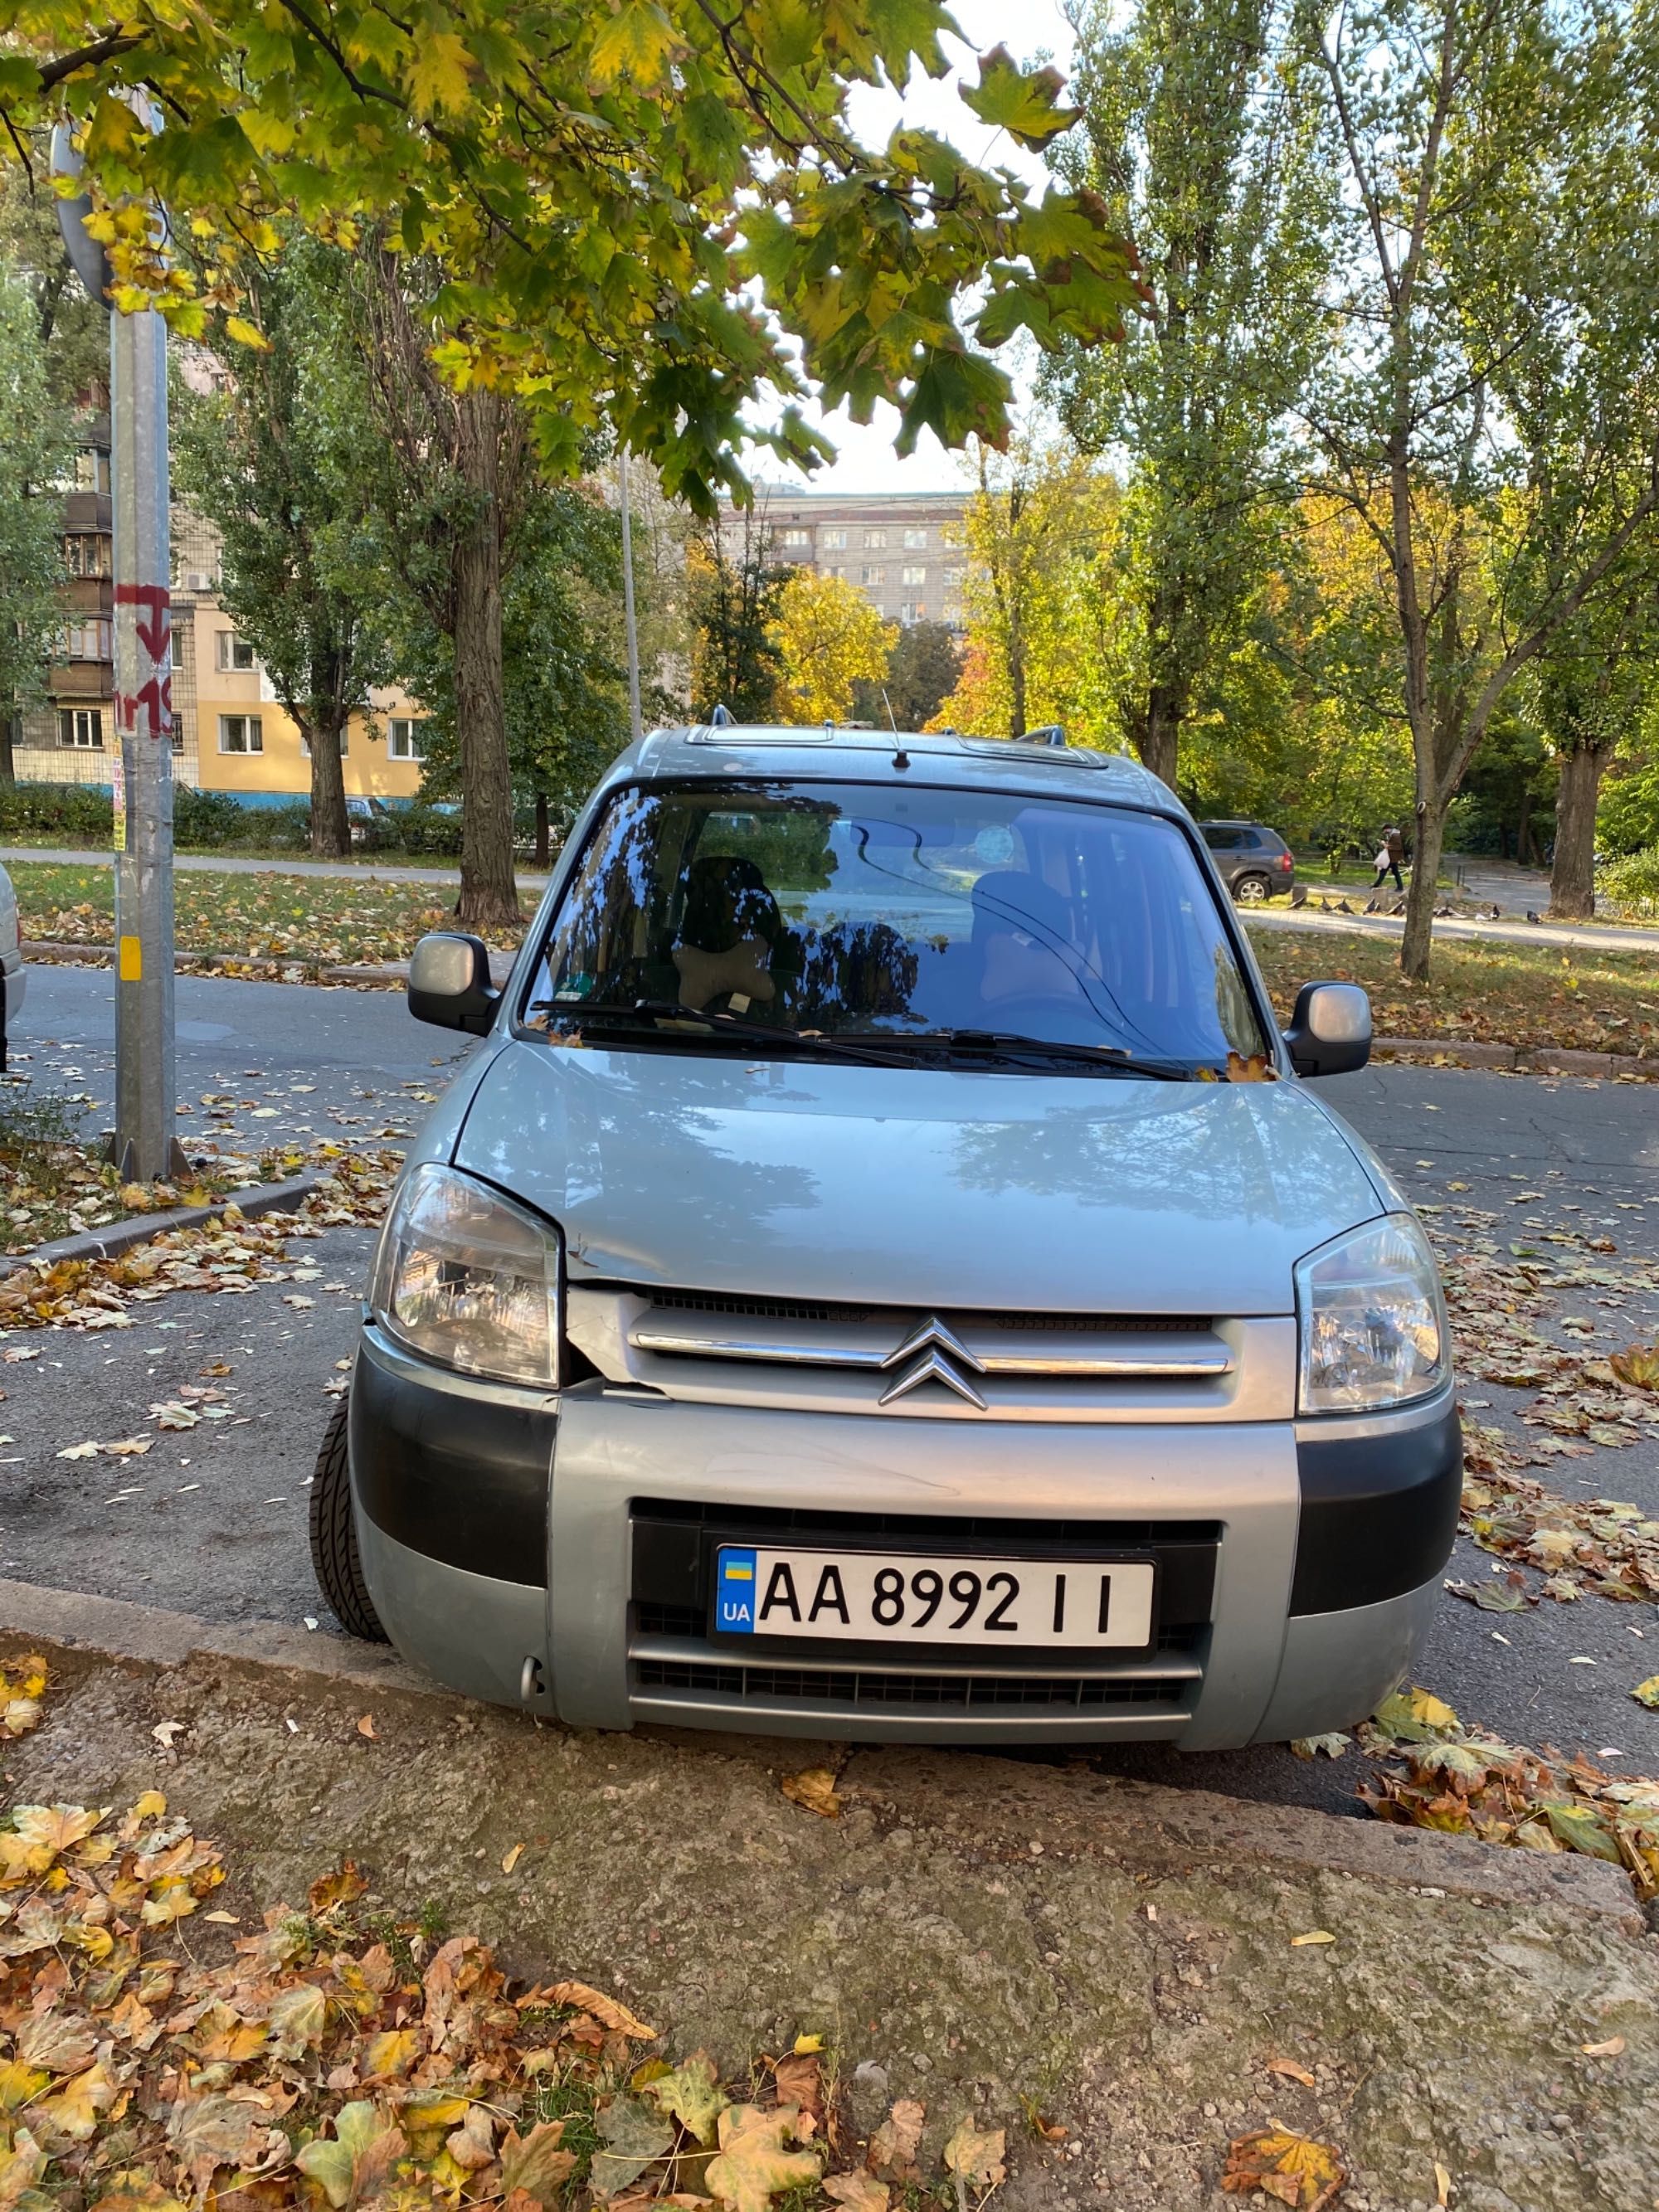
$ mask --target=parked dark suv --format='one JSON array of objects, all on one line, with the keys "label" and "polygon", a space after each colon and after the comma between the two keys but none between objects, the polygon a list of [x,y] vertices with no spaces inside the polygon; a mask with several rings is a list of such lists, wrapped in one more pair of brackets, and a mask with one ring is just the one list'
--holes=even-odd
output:
[{"label": "parked dark suv", "polygon": [[1279,834],[1264,825],[1243,820],[1203,821],[1199,826],[1221,876],[1235,902],[1252,904],[1291,890],[1295,882],[1294,856]]}]

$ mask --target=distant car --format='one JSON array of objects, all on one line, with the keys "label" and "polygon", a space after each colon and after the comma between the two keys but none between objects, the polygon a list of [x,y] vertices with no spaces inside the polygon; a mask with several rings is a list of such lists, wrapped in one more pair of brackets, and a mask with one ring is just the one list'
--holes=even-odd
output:
[{"label": "distant car", "polygon": [[374,797],[352,795],[346,799],[346,809],[353,845],[374,846],[392,842],[393,811],[382,800]]},{"label": "distant car", "polygon": [[0,1072],[7,1066],[7,1038],[12,1018],[23,1005],[27,981],[22,964],[17,905],[13,885],[4,868],[0,866]]},{"label": "distant car", "polygon": [[1261,903],[1271,896],[1290,892],[1295,883],[1295,859],[1285,840],[1273,830],[1246,819],[1200,822],[1200,830],[1232,898],[1238,903]]}]

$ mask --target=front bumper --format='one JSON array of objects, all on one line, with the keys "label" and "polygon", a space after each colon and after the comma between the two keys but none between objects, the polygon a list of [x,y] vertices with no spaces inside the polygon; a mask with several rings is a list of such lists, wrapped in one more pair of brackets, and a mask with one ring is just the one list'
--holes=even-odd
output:
[{"label": "front bumper", "polygon": [[[1462,1453],[1450,1393],[1400,1414],[1353,1423],[1219,1422],[1202,1427],[903,1420],[684,1402],[593,1380],[553,1396],[439,1374],[367,1329],[351,1394],[352,1474],[364,1570],[380,1614],[398,1650],[454,1688],[588,1726],[622,1729],[643,1722],[866,1741],[1086,1741],[1161,1740],[1205,1750],[1344,1727],[1370,1712],[1409,1670],[1455,1531]],[[912,1550],[1153,1550],[1166,1593],[1158,1649],[1145,1655],[884,1651],[858,1645],[766,1648],[708,1635],[707,1570],[715,1540],[779,1530]]]}]

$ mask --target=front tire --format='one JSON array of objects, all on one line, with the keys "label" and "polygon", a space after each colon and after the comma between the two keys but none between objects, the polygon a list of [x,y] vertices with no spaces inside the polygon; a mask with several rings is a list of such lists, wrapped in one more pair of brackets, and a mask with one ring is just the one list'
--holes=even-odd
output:
[{"label": "front tire", "polygon": [[390,1641],[376,1612],[363,1575],[352,1507],[349,1461],[349,1393],[334,1407],[315,1465],[309,1499],[309,1531],[313,1570],[322,1596],[348,1633],[362,1640],[384,1644]]}]

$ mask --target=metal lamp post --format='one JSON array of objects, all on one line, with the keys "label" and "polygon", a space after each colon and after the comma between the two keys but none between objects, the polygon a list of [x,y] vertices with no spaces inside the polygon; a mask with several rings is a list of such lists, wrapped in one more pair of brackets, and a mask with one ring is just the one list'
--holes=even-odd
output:
[{"label": "metal lamp post", "polygon": [[[112,760],[116,958],[116,1123],[107,1154],[125,1180],[150,1181],[189,1170],[175,1135],[174,949],[168,443],[166,325],[159,313],[110,313],[115,757]],[[109,276],[101,250],[82,228],[89,203],[84,198],[58,201],[60,226],[71,261],[94,301],[106,301]],[[52,167],[58,174],[78,174],[82,165],[65,128],[53,133]]]}]

